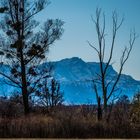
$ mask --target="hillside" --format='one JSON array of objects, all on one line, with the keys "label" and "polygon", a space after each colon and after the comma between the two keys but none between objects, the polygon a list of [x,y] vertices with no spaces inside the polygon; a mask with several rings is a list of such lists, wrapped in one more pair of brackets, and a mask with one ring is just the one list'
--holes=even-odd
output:
[{"label": "hillside", "polygon": [[[84,62],[82,59],[75,57],[71,58],[67,58],[60,61],[55,62],[51,62],[54,67],[52,74],[57,80],[61,85],[61,89],[64,93],[64,97],[66,105],[67,104],[87,104],[96,103],[95,93],[94,93],[92,80],[96,78],[97,78],[97,73],[101,72],[100,71],[99,67],[99,63],[95,62]],[[134,94],[138,91],[140,90],[140,82],[133,79],[131,76],[122,74],[119,82],[117,86],[118,90],[118,94],[121,90],[123,92],[120,94],[125,94],[129,96],[130,100]],[[0,75],[0,95],[9,95],[16,90],[15,88],[8,85],[2,82],[3,80],[4,79]],[[107,72],[108,73],[110,74],[107,76],[107,81],[109,81],[114,77],[118,74],[117,73],[113,68],[114,67],[110,66]],[[7,71],[7,74],[9,70],[8,66],[1,66],[1,70]],[[98,88],[101,94],[101,88],[99,84],[98,83]],[[46,66],[47,63],[42,64]]]},{"label": "hillside", "polygon": [[[65,99],[67,103],[73,104],[78,103],[76,104],[87,103],[92,103],[96,101],[95,95],[94,91],[92,87],[93,86],[92,79],[95,79],[97,76],[97,74],[95,74],[100,72],[99,65],[99,63],[93,62],[85,62],[81,59],[76,57],[75,57],[68,59],[64,59],[60,61],[54,62],[53,63],[55,69],[54,70],[53,74],[56,78],[61,84],[61,90],[64,91]],[[130,99],[132,98],[133,94],[137,92],[140,88],[140,82],[133,79],[131,76],[122,74],[119,82],[117,86],[119,93],[121,89],[122,90],[122,94],[124,94],[128,95]],[[112,66],[109,66],[108,72],[106,72],[110,74],[109,75],[107,78],[108,82],[109,81],[114,77],[118,74],[117,73],[113,68]],[[99,85],[98,87],[101,93],[100,87]]]}]

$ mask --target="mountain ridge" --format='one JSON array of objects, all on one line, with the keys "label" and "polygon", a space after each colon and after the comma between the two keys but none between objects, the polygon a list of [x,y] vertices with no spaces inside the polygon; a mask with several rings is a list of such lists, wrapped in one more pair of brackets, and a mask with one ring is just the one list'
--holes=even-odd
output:
[{"label": "mountain ridge", "polygon": [[[89,100],[92,102],[96,102],[96,99],[95,94],[93,88],[92,82],[91,82],[96,75],[97,72],[98,74],[100,70],[98,62],[86,62],[81,59],[82,58],[75,57],[71,57],[73,58],[68,58],[53,62],[54,68],[53,76],[61,83],[61,88],[64,92],[65,96],[65,99],[73,103],[73,102],[78,104],[85,103],[85,104],[89,102]],[[118,83],[118,89],[119,87],[122,91],[122,93],[127,95],[131,98],[135,93],[139,91],[140,87],[140,81],[135,80],[132,76],[128,75],[122,74],[119,82]],[[108,71],[110,73],[110,77],[109,75],[108,80],[112,78],[112,76],[114,76],[118,74],[110,64]]]},{"label": "mountain ridge", "polygon": [[[97,73],[101,72],[100,71],[99,63],[97,62],[86,62],[81,59],[82,58],[75,57],[71,57],[73,58],[69,58],[63,59],[59,61],[49,62],[54,68],[52,72],[52,76],[60,83],[61,89],[64,93],[64,99],[66,104],[83,104],[96,103],[96,97],[93,88],[93,82],[92,82],[96,77]],[[135,80],[132,76],[128,75],[122,74],[117,86],[121,91],[122,89],[122,94],[124,94],[128,95],[131,100],[133,96],[133,95],[140,90],[140,81]],[[14,89],[15,88],[6,85],[2,85],[1,83],[0,87],[1,93],[0,93],[2,96],[2,92],[9,93],[13,91]],[[111,65],[110,64],[108,71],[106,72],[110,73],[110,76],[107,77],[107,80],[110,80],[112,77],[117,75],[117,73]],[[101,89],[100,85],[98,85],[99,92],[101,95]],[[48,64],[47,62],[40,65],[41,66],[46,65]],[[5,68],[4,66],[3,69],[8,69],[8,68],[7,64]],[[1,79],[1,75],[0,77]]]}]

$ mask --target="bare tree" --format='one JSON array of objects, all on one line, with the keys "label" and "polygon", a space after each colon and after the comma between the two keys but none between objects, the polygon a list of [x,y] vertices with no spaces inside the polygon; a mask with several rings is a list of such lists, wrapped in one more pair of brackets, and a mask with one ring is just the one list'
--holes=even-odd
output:
[{"label": "bare tree", "polygon": [[49,83],[47,78],[46,80],[45,78],[43,85],[42,87],[41,85],[41,89],[39,89],[36,93],[37,96],[39,97],[38,102],[38,103],[42,105],[48,109],[48,108],[52,108],[58,105],[62,104],[63,100],[64,102],[63,96],[63,92],[60,91],[60,85],[55,79],[51,79]]},{"label": "bare tree", "polygon": [[2,64],[8,64],[10,73],[3,70],[0,71],[0,74],[6,78],[5,83],[10,85],[21,89],[23,99],[24,109],[25,114],[29,114],[29,103],[28,99],[30,94],[34,92],[37,88],[38,83],[40,83],[41,79],[48,77],[48,71],[44,72],[38,66],[42,61],[46,60],[46,53],[48,52],[50,45],[54,43],[57,40],[59,40],[63,32],[63,23],[60,19],[53,20],[49,18],[39,32],[39,24],[35,19],[34,21],[34,16],[41,12],[48,4],[48,0],[38,0],[34,1],[26,0],[1,0],[0,4],[1,6],[0,11],[1,15],[0,27],[1,31],[0,42],[0,50],[1,60],[3,60]]},{"label": "bare tree", "polygon": [[[107,109],[107,106],[108,102],[112,95],[116,92],[117,88],[116,87],[118,82],[119,82],[124,65],[128,59],[132,50],[134,43],[136,39],[136,35],[135,31],[130,33],[129,46],[125,47],[122,53],[122,55],[120,59],[120,67],[118,73],[112,79],[108,80],[107,77],[110,73],[109,72],[109,66],[112,62],[114,51],[116,38],[118,31],[120,28],[124,20],[123,18],[119,20],[116,12],[113,12],[112,17],[112,36],[110,50],[107,48],[106,47],[106,21],[104,12],[103,14],[103,18],[101,9],[97,8],[96,11],[96,16],[95,21],[93,17],[92,18],[93,23],[95,24],[97,36],[98,38],[98,47],[94,46],[95,45],[89,42],[88,41],[89,46],[93,48],[96,52],[98,56],[99,60],[100,73],[97,73],[97,78],[93,80],[95,93],[96,93],[97,101],[99,101],[100,96],[99,91],[97,87],[97,83],[101,85],[103,101],[103,106],[106,113]],[[109,55],[107,55],[106,54],[106,49],[109,53]],[[106,57],[108,59],[105,62]],[[108,58],[107,57],[108,56]]]}]

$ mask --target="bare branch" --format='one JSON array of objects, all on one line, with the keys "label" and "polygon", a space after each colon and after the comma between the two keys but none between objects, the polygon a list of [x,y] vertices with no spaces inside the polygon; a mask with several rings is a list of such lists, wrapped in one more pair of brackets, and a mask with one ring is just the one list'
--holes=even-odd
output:
[{"label": "bare branch", "polygon": [[97,87],[95,81],[93,79],[93,87],[96,94],[96,99],[98,100],[99,97]]},{"label": "bare branch", "polygon": [[122,54],[120,61],[120,69],[118,75],[114,84],[112,87],[112,89],[109,95],[108,96],[109,99],[110,97],[114,91],[117,84],[119,80],[120,79],[124,64],[125,64],[129,57],[133,47],[134,43],[136,39],[136,33],[134,31],[133,36],[131,32],[130,34],[129,47],[128,49],[126,46]]},{"label": "bare branch", "polygon": [[3,80],[2,83],[13,87],[20,88],[22,87],[16,86],[16,85],[9,82],[5,80]]},{"label": "bare branch", "polygon": [[99,52],[97,48],[92,45],[88,40],[87,42],[91,48],[92,47],[99,55]]},{"label": "bare branch", "polygon": [[[99,75],[97,73],[96,75],[100,78],[96,80],[98,81],[93,81],[96,83],[101,82],[102,94],[104,102],[104,108],[106,111],[107,107],[107,103],[109,99],[113,94],[116,90],[116,86],[118,82],[120,79],[121,75],[124,65],[128,59],[132,50],[136,37],[135,31],[130,33],[129,47],[125,47],[122,53],[122,55],[120,59],[120,68],[118,74],[112,78],[109,82],[106,83],[109,73],[108,75],[108,70],[112,60],[114,51],[116,38],[118,31],[122,25],[125,18],[119,19],[117,14],[115,10],[112,14],[112,35],[111,44],[109,52],[109,56],[106,63],[104,62],[106,47],[105,29],[106,25],[104,12],[103,14],[103,18],[101,16],[102,13],[100,8],[97,8],[96,10],[96,14],[95,21],[92,16],[91,18],[92,20],[95,25],[96,29],[97,36],[98,42],[98,48],[94,46],[88,42],[89,46],[93,48],[97,53],[98,54],[100,70]],[[96,85],[94,85],[94,89],[97,95],[97,89]],[[103,23],[101,27],[101,19],[104,19],[102,21]],[[111,87],[111,90],[107,90],[110,89]]]},{"label": "bare branch", "polygon": [[37,10],[27,17],[24,21],[25,22],[29,20],[30,19],[43,10],[46,4],[48,5],[50,3],[46,3],[46,1],[44,0],[39,0],[31,6],[28,10],[28,11],[32,10],[33,7],[34,9],[34,4],[36,8],[37,4],[39,6]]},{"label": "bare branch", "polygon": [[1,72],[0,71],[0,75],[4,76],[6,78],[12,82],[13,83],[17,85],[17,86],[21,88],[20,84],[13,80],[12,78]]}]

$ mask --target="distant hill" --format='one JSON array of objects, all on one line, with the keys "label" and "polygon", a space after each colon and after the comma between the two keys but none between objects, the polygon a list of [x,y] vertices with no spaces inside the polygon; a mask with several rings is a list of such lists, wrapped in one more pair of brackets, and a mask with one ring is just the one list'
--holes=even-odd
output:
[{"label": "distant hill", "polygon": [[[96,102],[95,93],[94,94],[92,79],[95,79],[97,76],[97,74],[95,74],[100,72],[99,63],[93,62],[85,62],[81,59],[76,57],[74,57],[69,59],[67,58],[60,61],[54,62],[53,61],[54,69],[53,75],[61,84],[61,89],[62,91],[63,89],[66,102],[72,104],[81,104],[94,103]],[[122,93],[120,94],[125,94],[129,96],[130,100],[134,94],[140,90],[140,82],[133,79],[131,76],[122,74],[119,82],[117,86],[118,90],[117,92],[120,92],[121,89]],[[110,65],[107,73],[109,73],[109,77],[108,75],[107,80],[109,80],[116,76],[117,74],[117,72],[113,69],[112,65],[111,67]],[[99,85],[98,87],[101,93],[100,87]]]},{"label": "distant hill", "polygon": [[[51,62],[54,67],[52,74],[59,82],[61,85],[61,91],[64,91],[64,95],[65,103],[68,104],[88,104],[95,103],[96,101],[95,93],[94,93],[92,80],[96,78],[97,74],[95,74],[100,72],[99,63],[93,62],[84,62],[82,59],[75,57],[71,58],[67,58],[60,61],[55,62]],[[140,81],[138,81],[134,80],[131,76],[122,74],[119,82],[117,86],[118,90],[117,92],[123,91],[122,92],[122,94],[124,94],[128,95],[130,99],[132,98],[134,94],[140,90]],[[15,88],[2,83],[0,83],[0,95],[4,94],[8,95],[15,90]],[[108,81],[117,75],[117,72],[112,68],[114,67],[110,66],[107,72],[110,75],[107,77],[107,81]],[[2,69],[8,73],[8,66],[3,66],[1,67],[0,68]],[[98,88],[101,94],[101,88],[98,84]],[[0,75],[0,81],[2,81],[2,77]],[[42,64],[46,66],[47,63]]]}]

